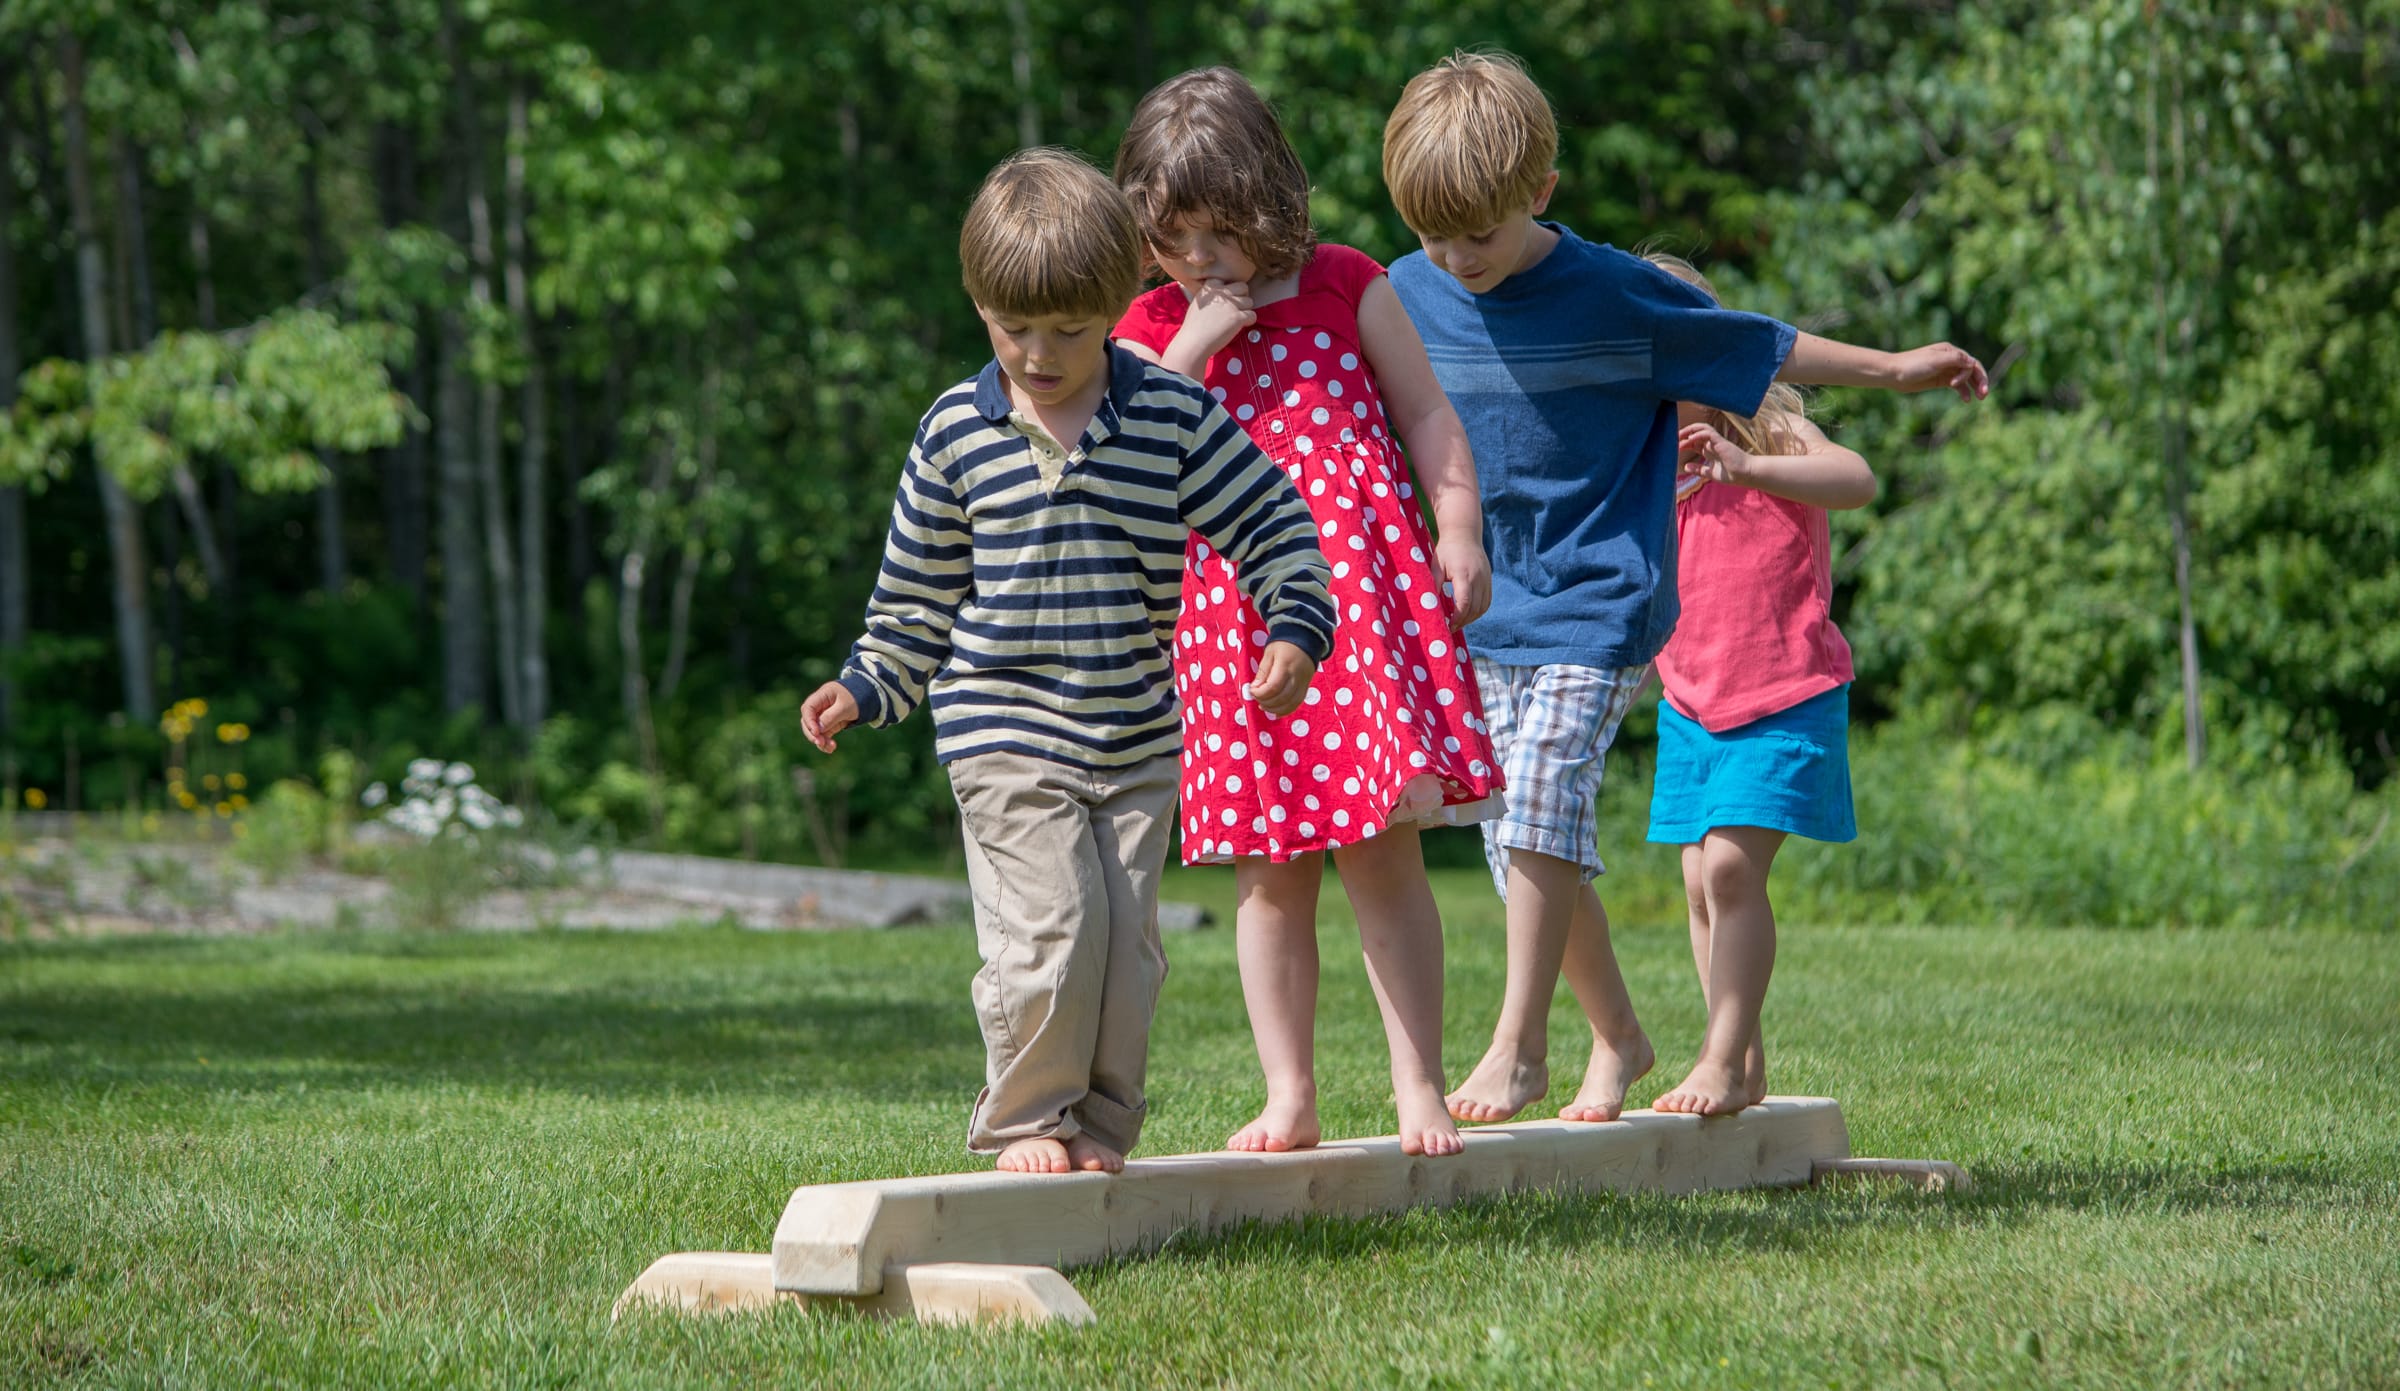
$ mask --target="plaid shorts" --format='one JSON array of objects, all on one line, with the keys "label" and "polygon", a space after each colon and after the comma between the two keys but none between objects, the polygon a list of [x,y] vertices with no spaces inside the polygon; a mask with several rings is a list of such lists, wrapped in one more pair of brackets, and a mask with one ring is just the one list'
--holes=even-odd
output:
[{"label": "plaid shorts", "polygon": [[1596,802],[1602,785],[1604,755],[1650,672],[1649,664],[1612,669],[1565,665],[1511,666],[1479,658],[1474,661],[1485,713],[1509,792],[1503,817],[1483,823],[1486,856],[1498,891],[1506,898],[1508,852],[1519,848],[1578,863],[1587,882],[1606,870],[1596,849]]}]

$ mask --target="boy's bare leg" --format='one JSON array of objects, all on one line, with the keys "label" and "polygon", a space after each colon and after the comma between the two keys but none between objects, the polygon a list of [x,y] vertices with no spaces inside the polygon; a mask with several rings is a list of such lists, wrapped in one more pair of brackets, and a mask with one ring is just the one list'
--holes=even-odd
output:
[{"label": "boy's bare leg", "polygon": [[1266,1083],[1267,1101],[1260,1114],[1227,1140],[1228,1149],[1253,1152],[1278,1152],[1315,1146],[1321,1138],[1313,1066],[1313,1035],[1319,980],[1316,909],[1323,874],[1322,855],[1311,853],[1278,865],[1258,855],[1239,858],[1235,867],[1237,889],[1236,948],[1244,997]]},{"label": "boy's bare leg", "polygon": [[1616,1120],[1621,1113],[1628,1088],[1654,1066],[1655,1053],[1637,1018],[1613,948],[1606,912],[1594,888],[1587,882],[1578,885],[1573,921],[1563,962],[1564,975],[1593,1030],[1592,1052],[1575,1098],[1559,1112],[1562,1119],[1596,1123]]},{"label": "boy's bare leg", "polygon": [[1063,1174],[1071,1171],[1068,1147],[1053,1137],[1043,1136],[1017,1140],[1007,1145],[998,1153],[997,1168],[1011,1172]]},{"label": "boy's bare leg", "polygon": [[1078,1134],[1064,1146],[1064,1160],[1068,1169],[1084,1171],[1115,1173],[1123,1170],[1126,1161],[1123,1153],[1095,1139],[1088,1132]]},{"label": "boy's bare leg", "polygon": [[1775,956],[1775,925],[1767,891],[1768,873],[1786,833],[1752,827],[1723,827],[1710,830],[1699,848],[1701,880],[1708,920],[1706,983],[1708,1022],[1699,1059],[1687,1077],[1655,1103],[1658,1110],[1714,1115],[1734,1112],[1756,1103],[1765,1096],[1763,1039],[1760,1021]]},{"label": "boy's bare leg", "polygon": [[1580,866],[1561,858],[1522,849],[1510,849],[1508,864],[1506,904],[1507,957],[1504,999],[1491,1046],[1463,1084],[1446,1098],[1450,1115],[1466,1122],[1506,1121],[1547,1092],[1548,1015],[1572,925],[1575,892],[1582,882]]},{"label": "boy's bare leg", "polygon": [[1445,1103],[1441,1054],[1444,943],[1439,912],[1425,874],[1418,830],[1404,825],[1334,853],[1358,921],[1363,953],[1387,1036],[1400,1137],[1404,1153],[1438,1155],[1457,1154],[1464,1145]]}]

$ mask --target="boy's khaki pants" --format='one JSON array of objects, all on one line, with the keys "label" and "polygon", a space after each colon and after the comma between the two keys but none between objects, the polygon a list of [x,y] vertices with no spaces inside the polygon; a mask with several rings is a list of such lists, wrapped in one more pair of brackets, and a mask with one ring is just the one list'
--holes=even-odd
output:
[{"label": "boy's khaki pants", "polygon": [[947,769],[961,812],[982,967],[972,985],[987,1054],[987,1081],[970,1118],[968,1148],[992,1153],[1017,1140],[1047,1136],[1066,1142],[1082,1132],[1120,1152],[1132,1150],[1141,1129],[1149,1030],[1167,965],[1157,929],[1157,894],[1177,796],[1179,759],[1167,754],[1121,770],[1093,771],[1009,752],[957,759]]}]

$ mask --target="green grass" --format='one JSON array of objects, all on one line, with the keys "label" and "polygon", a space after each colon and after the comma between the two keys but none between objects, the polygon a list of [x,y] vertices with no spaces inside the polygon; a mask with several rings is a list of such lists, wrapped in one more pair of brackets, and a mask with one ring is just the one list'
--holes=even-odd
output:
[{"label": "green grass", "polygon": [[[939,1385],[2371,1386],[2400,1383],[2400,937],[2372,934],[1824,928],[1790,924],[1769,1020],[1776,1089],[1842,1099],[1858,1153],[1955,1159],[1980,1180],[1967,1197],[1882,1189],[1565,1200],[1528,1196],[1379,1220],[1249,1229],[1074,1276],[1101,1319],[1089,1331],[946,1331],[825,1313],[608,1324],[609,1302],[652,1257],[681,1249],[762,1249],[794,1184],[953,1169],[981,1060],[966,992],[972,941],[956,928],[887,933],[285,937],[0,946],[0,1385],[720,1384]],[[1153,1052],[1152,1154],[1214,1147],[1257,1099],[1228,931],[1177,939]],[[1388,1131],[1380,1038],[1338,887],[1328,886],[1322,1068],[1330,1133]],[[1473,1061],[1498,998],[1497,908],[1474,872],[1449,873],[1452,1069]],[[1624,926],[1619,947],[1665,1062],[1635,1098],[1654,1096],[1696,1041],[1700,1014],[1679,925]],[[1570,1083],[1585,1039],[1562,995],[1554,1064]],[[1225,901],[1216,875],[1180,878],[1169,893]]]}]

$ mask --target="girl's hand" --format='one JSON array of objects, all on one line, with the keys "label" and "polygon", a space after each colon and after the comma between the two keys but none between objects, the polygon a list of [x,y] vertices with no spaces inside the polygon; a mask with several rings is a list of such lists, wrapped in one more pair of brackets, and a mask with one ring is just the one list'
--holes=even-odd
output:
[{"label": "girl's hand", "polygon": [[1301,705],[1316,668],[1316,663],[1296,644],[1279,640],[1268,643],[1261,656],[1254,678],[1246,692],[1268,714],[1279,717],[1289,714]]},{"label": "girl's hand", "polygon": [[1973,402],[1988,395],[1989,383],[1985,368],[1973,356],[1949,343],[1941,342],[1893,355],[1894,389],[1905,394],[1943,388],[1955,390],[1962,401]]},{"label": "girl's hand", "polygon": [[1229,343],[1237,332],[1255,323],[1257,316],[1249,283],[1207,280],[1191,293],[1190,304],[1184,325],[1177,335],[1177,346],[1184,346],[1187,340],[1203,362]]},{"label": "girl's hand", "polygon": [[1723,483],[1742,484],[1746,482],[1753,457],[1726,439],[1711,424],[1695,423],[1683,427],[1678,434],[1679,478],[1699,478]]},{"label": "girl's hand", "polygon": [[831,753],[835,751],[834,735],[857,722],[859,712],[855,697],[837,681],[828,681],[805,699],[801,712],[802,733],[821,751]]},{"label": "girl's hand", "polygon": [[1442,538],[1436,545],[1435,562],[1455,606],[1449,627],[1457,633],[1488,610],[1491,597],[1491,575],[1488,557],[1478,539],[1467,536]]}]

